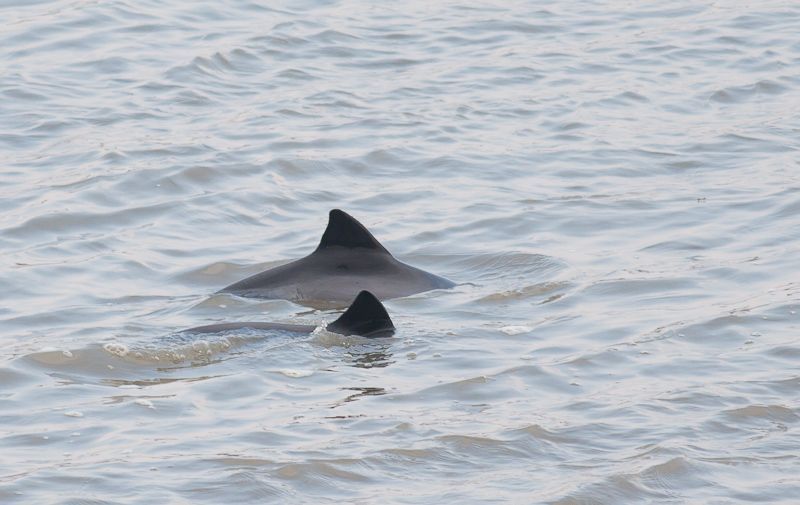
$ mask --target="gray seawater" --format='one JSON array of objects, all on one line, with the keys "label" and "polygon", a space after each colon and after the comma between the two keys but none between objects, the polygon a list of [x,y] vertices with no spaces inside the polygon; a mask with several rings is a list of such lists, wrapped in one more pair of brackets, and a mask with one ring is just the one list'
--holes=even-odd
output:
[{"label": "gray seawater", "polygon": [[[0,16],[0,504],[426,503],[674,504],[799,503],[800,490],[800,5],[796,1],[722,1],[340,2],[3,0]],[[220,287],[313,250],[332,207],[357,216],[398,258],[456,281],[459,287],[386,302],[399,330],[394,338],[375,341],[318,332],[297,338],[246,332],[194,340],[172,334],[191,325],[250,319],[317,324],[336,318],[336,311],[212,294]]]}]

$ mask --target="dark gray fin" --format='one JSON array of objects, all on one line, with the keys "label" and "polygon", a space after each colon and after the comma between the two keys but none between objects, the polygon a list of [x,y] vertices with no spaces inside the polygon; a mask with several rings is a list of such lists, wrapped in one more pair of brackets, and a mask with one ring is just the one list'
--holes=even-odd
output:
[{"label": "dark gray fin", "polygon": [[315,252],[331,247],[338,246],[352,248],[361,248],[372,249],[379,252],[390,254],[364,226],[353,217],[341,210],[337,209],[332,209],[329,214],[329,221],[327,227]]},{"label": "dark gray fin", "polygon": [[335,321],[327,325],[328,330],[345,335],[359,335],[370,338],[387,337],[394,333],[394,326],[386,310],[379,300],[371,293],[367,291],[361,291],[346,311]]}]

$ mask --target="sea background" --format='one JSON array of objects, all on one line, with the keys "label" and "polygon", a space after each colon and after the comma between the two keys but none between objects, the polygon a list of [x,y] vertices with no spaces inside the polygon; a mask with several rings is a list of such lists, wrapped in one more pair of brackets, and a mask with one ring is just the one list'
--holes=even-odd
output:
[{"label": "sea background", "polygon": [[[0,12],[0,504],[438,503],[675,504],[799,503],[800,483],[800,3],[793,1],[490,1],[486,2],[2,0]],[[299,337],[251,332],[198,340],[173,333],[183,328],[220,321],[251,320],[320,324],[338,315],[280,300],[258,301],[213,293],[232,282],[312,251],[334,207],[358,217],[397,258],[458,282],[458,287],[385,302],[399,330],[394,338],[371,341],[319,332]]]}]

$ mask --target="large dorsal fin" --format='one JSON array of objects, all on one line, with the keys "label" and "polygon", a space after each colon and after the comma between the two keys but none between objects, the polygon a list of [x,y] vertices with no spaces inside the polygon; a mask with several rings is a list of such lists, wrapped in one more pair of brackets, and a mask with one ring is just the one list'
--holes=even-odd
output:
[{"label": "large dorsal fin", "polygon": [[335,246],[372,249],[383,253],[390,254],[364,226],[353,217],[341,210],[337,209],[332,209],[329,214],[329,221],[326,229],[316,250],[318,251]]},{"label": "large dorsal fin", "polygon": [[371,338],[390,336],[394,331],[394,326],[386,310],[379,300],[371,293],[367,291],[361,291],[346,311],[335,321],[327,325],[328,330],[345,335],[359,335]]}]

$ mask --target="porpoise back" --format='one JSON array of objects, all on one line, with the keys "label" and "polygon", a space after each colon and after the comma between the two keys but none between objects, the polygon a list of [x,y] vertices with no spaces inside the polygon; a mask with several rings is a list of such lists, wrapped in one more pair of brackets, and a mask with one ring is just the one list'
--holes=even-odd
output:
[{"label": "porpoise back", "polygon": [[[346,311],[337,319],[326,326],[327,330],[347,336],[352,335],[358,335],[370,338],[388,337],[394,333],[395,328],[385,308],[375,296],[367,291],[361,291],[356,297]],[[191,333],[204,334],[249,329],[269,331],[278,331],[302,334],[309,334],[315,330],[317,326],[262,322],[233,322],[202,326],[184,330],[180,333]]]},{"label": "porpoise back", "polygon": [[228,286],[220,291],[246,297],[285,299],[310,305],[333,306],[343,306],[363,290],[367,290],[382,300],[405,296],[430,290],[450,288],[456,284],[448,280],[403,263],[394,258],[362,224],[344,211],[335,209],[330,211],[328,224],[317,248],[310,255],[292,262],[260,273]]}]

